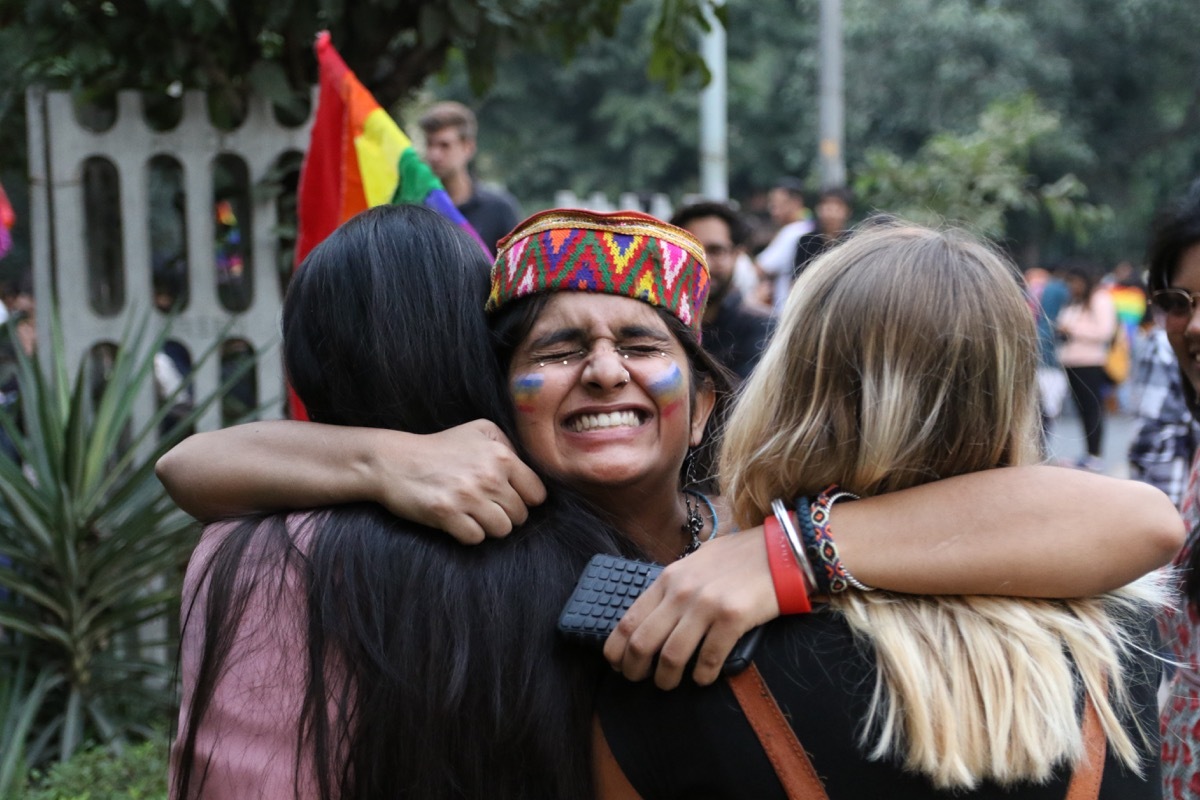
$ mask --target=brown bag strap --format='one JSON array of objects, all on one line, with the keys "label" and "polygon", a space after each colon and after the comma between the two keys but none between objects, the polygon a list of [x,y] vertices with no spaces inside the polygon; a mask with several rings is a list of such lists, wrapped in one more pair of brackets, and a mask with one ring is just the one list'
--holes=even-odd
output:
[{"label": "brown bag strap", "polygon": [[745,717],[749,722],[774,768],[789,800],[828,800],[828,796],[809,758],[753,662],[746,670],[728,679]]},{"label": "brown bag strap", "polygon": [[[811,762],[755,665],[751,664],[748,669],[728,679],[745,717],[749,722],[774,768],[789,800],[828,800],[828,796]],[[1065,800],[1098,800],[1103,775],[1106,750],[1106,738],[1093,702],[1089,696],[1085,701],[1082,728],[1084,758],[1073,773]],[[593,760],[598,800],[643,800],[616,761],[597,719],[593,720]]]},{"label": "brown bag strap", "polygon": [[[755,665],[751,664],[748,669],[728,680],[743,711],[773,766],[789,800],[828,800],[828,796],[807,755]],[[1082,729],[1084,758],[1073,773],[1065,800],[1098,800],[1103,775],[1106,749],[1106,738],[1095,707],[1089,696],[1085,701]]]},{"label": "brown bag strap", "polygon": [[1084,751],[1084,758],[1074,771],[1065,800],[1098,800],[1106,756],[1106,737],[1094,704],[1089,696],[1085,699],[1082,732]]}]

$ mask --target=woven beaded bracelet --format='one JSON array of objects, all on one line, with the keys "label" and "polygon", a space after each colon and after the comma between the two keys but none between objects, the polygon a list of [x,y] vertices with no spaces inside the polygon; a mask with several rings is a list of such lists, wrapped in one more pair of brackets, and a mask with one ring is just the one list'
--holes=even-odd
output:
[{"label": "woven beaded bracelet", "polygon": [[811,534],[804,524],[804,515],[799,508],[798,513],[801,518],[801,528],[805,535],[805,545],[810,557],[818,566],[816,570],[818,587],[826,583],[828,593],[839,593],[851,588],[866,592],[875,590],[854,577],[841,560],[830,526],[832,507],[838,500],[859,498],[850,492],[839,491],[836,483],[823,491],[809,507],[808,521]]}]

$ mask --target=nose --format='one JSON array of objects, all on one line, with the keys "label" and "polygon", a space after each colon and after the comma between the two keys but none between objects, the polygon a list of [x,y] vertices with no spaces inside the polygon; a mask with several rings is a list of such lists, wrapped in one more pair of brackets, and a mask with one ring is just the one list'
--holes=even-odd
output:
[{"label": "nose", "polygon": [[629,382],[630,378],[624,358],[612,344],[604,342],[598,342],[587,356],[581,379],[588,386],[607,391],[619,388]]}]

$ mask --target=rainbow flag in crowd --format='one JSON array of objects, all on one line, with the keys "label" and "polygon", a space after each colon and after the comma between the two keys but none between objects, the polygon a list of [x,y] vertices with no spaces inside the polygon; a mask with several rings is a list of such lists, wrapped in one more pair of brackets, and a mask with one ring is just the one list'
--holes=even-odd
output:
[{"label": "rainbow flag in crowd", "polygon": [[1146,310],[1146,294],[1142,289],[1136,286],[1129,286],[1117,285],[1110,288],[1110,294],[1114,304],[1119,321],[1129,329],[1131,329],[1141,323]]},{"label": "rainbow flag in crowd", "polygon": [[351,71],[332,44],[328,31],[317,35],[315,47],[319,68],[319,92],[316,118],[301,173],[298,194],[299,229],[294,263],[299,264],[308,252],[345,220],[370,207],[387,203],[420,203],[436,210],[470,233],[491,256],[487,247],[452,202],[441,183],[416,152],[410,140]]},{"label": "rainbow flag in crowd", "polygon": [[[422,204],[441,213],[473,236],[490,258],[491,252],[453,203],[439,180],[419,156],[410,140],[351,71],[333,45],[328,32],[319,33],[315,45],[319,69],[319,93],[315,119],[302,169],[298,190],[298,234],[294,262],[297,266],[310,251],[345,221],[369,207],[389,203]],[[289,387],[289,405],[293,419],[308,419],[303,406]]]},{"label": "rainbow flag in crowd", "polygon": [[0,185],[0,259],[4,258],[12,247],[11,231],[16,221],[15,213],[2,185]]}]

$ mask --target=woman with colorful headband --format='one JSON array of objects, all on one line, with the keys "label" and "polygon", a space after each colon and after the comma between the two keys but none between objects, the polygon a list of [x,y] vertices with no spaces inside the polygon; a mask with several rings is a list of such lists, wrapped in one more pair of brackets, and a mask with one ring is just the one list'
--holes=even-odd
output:
[{"label": "woman with colorful headband", "polygon": [[[601,797],[733,797],[876,798],[1051,798],[1128,800],[1160,796],[1155,694],[1160,674],[1148,625],[1164,594],[1152,579],[1100,597],[1054,601],[995,597],[918,596],[871,590],[840,563],[832,528],[855,503],[837,500],[879,496],[944,477],[1037,462],[1036,333],[1013,267],[968,235],[899,225],[861,233],[818,259],[797,282],[759,367],[738,399],[725,434],[720,471],[735,520],[746,527],[768,518],[767,541],[781,544],[770,566],[780,592],[802,570],[785,531],[792,526],[817,568],[813,576],[828,605],[767,625],[751,672],[718,687],[663,692],[609,675],[596,704],[603,731],[628,783],[621,792],[603,783]],[[738,708],[766,695],[776,704],[777,725]],[[931,293],[956,299],[954,303],[929,304]]]},{"label": "woman with colorful headband", "polygon": [[[489,306],[518,413],[517,430],[533,464],[581,491],[626,537],[653,558],[668,563],[708,541],[699,553],[667,569],[659,593],[668,598],[636,633],[608,653],[629,675],[645,676],[652,655],[662,649],[655,680],[664,687],[677,684],[690,655],[700,646],[695,680],[711,683],[731,646],[744,631],[779,614],[760,527],[738,536],[718,499],[691,493],[683,461],[690,446],[703,445],[708,415],[719,400],[720,376],[695,344],[708,283],[700,246],[688,233],[642,214],[554,211],[533,216],[503,241],[495,268]],[[1167,561],[1183,534],[1177,515],[1160,493],[1141,485],[1049,467],[1032,466],[965,476],[857,503],[838,520],[843,559],[862,581],[899,591],[1074,596],[1115,588]],[[418,521],[452,530],[464,542],[507,533],[544,493],[485,426],[475,425],[427,437],[276,421],[193,436],[160,462],[160,475],[182,507],[203,518],[314,503],[372,500]],[[1046,542],[1047,521],[1054,521],[1054,543]]]}]

